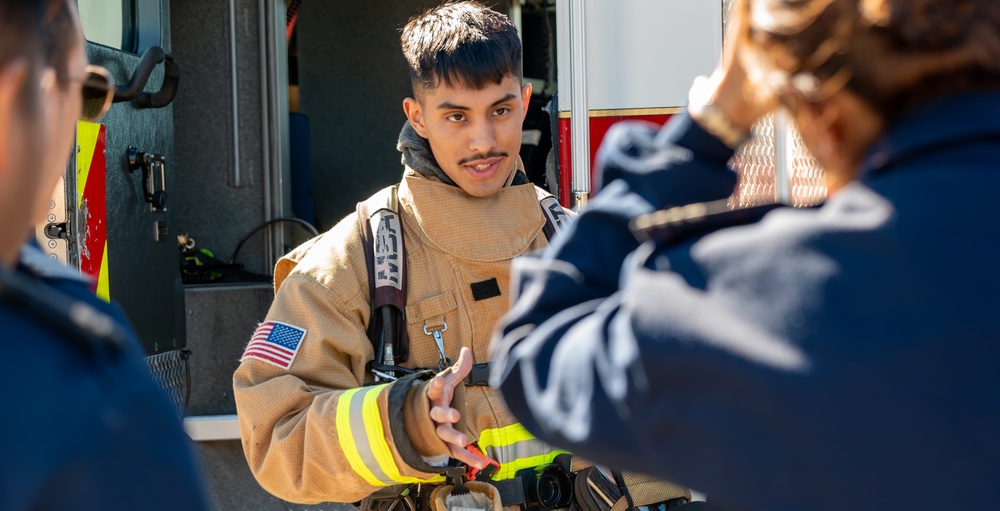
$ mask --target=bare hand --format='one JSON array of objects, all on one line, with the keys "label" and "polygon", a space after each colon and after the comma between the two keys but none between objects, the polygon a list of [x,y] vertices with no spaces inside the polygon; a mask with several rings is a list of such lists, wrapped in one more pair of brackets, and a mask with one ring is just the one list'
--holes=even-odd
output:
[{"label": "bare hand", "polygon": [[451,457],[481,470],[486,465],[483,461],[465,449],[469,442],[467,435],[457,430],[454,425],[460,420],[460,412],[451,405],[455,387],[464,384],[464,378],[470,374],[473,365],[471,351],[466,347],[462,347],[457,363],[447,368],[430,380],[427,394],[430,401],[430,416],[436,426],[436,432],[439,438],[447,444]]},{"label": "bare hand", "polygon": [[725,42],[722,61],[709,80],[712,91],[708,96],[713,102],[737,128],[747,132],[757,119],[770,113],[777,105],[776,98],[766,96],[760,93],[759,87],[752,82],[748,74],[744,55],[738,45],[746,43],[744,34],[748,27],[749,21],[745,15],[745,0],[737,0],[733,5]]}]

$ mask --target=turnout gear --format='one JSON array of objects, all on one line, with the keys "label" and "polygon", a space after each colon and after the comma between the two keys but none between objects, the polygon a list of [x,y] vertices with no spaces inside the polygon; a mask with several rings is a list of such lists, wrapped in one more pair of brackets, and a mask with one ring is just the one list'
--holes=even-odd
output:
[{"label": "turnout gear", "polygon": [[[425,381],[434,373],[417,369],[436,369],[443,359],[456,359],[460,348],[468,345],[477,364],[487,363],[492,328],[508,308],[509,266],[512,258],[547,246],[544,230],[547,214],[540,208],[538,191],[530,184],[507,186],[493,196],[480,198],[407,169],[398,188],[400,234],[406,239],[405,331],[410,340],[403,367],[413,372],[390,382],[375,382],[367,364],[377,358],[367,331],[373,320],[365,248],[356,213],[348,216],[332,229],[290,253],[277,264],[275,272],[276,297],[264,324],[286,325],[295,338],[291,343],[262,326],[251,343],[272,343],[264,348],[283,353],[280,364],[245,355],[233,379],[245,453],[261,486],[283,499],[304,503],[357,501],[387,486],[443,482],[437,462],[447,460],[448,447],[437,436],[430,416]],[[461,411],[464,423],[458,425],[485,454],[501,464],[491,478],[495,482],[514,479],[519,470],[549,464],[561,452],[536,439],[511,417],[494,389],[484,386],[459,387],[452,404]]]}]

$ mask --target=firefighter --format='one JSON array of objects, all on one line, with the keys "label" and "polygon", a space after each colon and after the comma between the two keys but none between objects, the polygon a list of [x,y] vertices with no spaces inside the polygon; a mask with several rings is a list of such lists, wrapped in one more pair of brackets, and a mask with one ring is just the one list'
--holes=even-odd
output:
[{"label": "firefighter", "polygon": [[[353,502],[368,498],[362,507],[375,507],[388,500],[426,509],[435,488],[487,482],[492,489],[480,487],[496,505],[541,505],[531,482],[552,481],[568,497],[570,463],[553,464],[562,451],[533,438],[507,411],[495,390],[486,386],[489,343],[493,327],[508,307],[509,265],[512,258],[547,246],[547,234],[566,216],[555,200],[527,181],[518,158],[522,126],[532,87],[522,81],[521,48],[516,29],[506,17],[475,2],[450,2],[411,19],[402,31],[401,46],[410,69],[414,96],[402,102],[407,119],[398,141],[404,168],[400,184],[371,197],[329,231],[283,258],[275,269],[275,301],[244,352],[233,382],[245,456],[260,485],[280,498],[298,503]],[[378,304],[382,291],[401,292],[406,291],[398,320],[384,319]],[[471,483],[448,467],[459,462],[482,473]],[[561,500],[548,493],[540,498],[555,506]],[[445,486],[442,471],[453,474]],[[396,340],[383,343],[387,333]]]},{"label": "firefighter", "polygon": [[105,70],[87,66],[82,32],[74,3],[67,0],[0,0],[0,219],[0,310],[5,366],[0,375],[0,386],[5,389],[0,444],[0,510],[207,509],[189,441],[182,429],[179,414],[149,377],[139,343],[119,308],[98,299],[90,289],[93,283],[75,271],[47,258],[34,245],[21,245],[35,223],[41,222],[71,148],[77,119],[97,120],[110,105],[113,89]]},{"label": "firefighter", "polygon": [[[1000,442],[1000,373],[996,372],[1000,334],[1000,243],[995,235],[1000,213],[994,200],[1000,181],[1000,8],[994,0],[749,0],[734,6],[737,31],[726,43],[728,57],[710,80],[695,82],[688,111],[658,131],[634,124],[614,131],[600,150],[604,188],[541,256],[515,261],[516,301],[497,338],[493,377],[513,412],[533,434],[595,460],[675,479],[707,493],[709,501],[735,509],[775,510],[912,509],[941,505],[954,509],[998,509],[1000,492],[995,480]],[[729,210],[726,201],[737,181],[727,164],[755,121],[777,105],[785,105],[807,145],[828,174],[830,197],[821,207]]]},{"label": "firefighter", "polygon": [[282,259],[275,271],[276,296],[264,323],[257,329],[234,376],[234,390],[246,457],[259,483],[272,494],[289,501],[303,503],[359,501],[379,489],[420,482],[440,482],[444,464],[452,457],[480,469],[486,465],[465,448],[476,440],[487,452],[510,454],[498,460],[513,469],[549,462],[560,452],[526,435],[504,408],[494,390],[482,386],[465,388],[463,381],[475,363],[486,362],[491,329],[507,307],[508,265],[512,257],[545,247],[544,220],[536,188],[526,182],[518,156],[523,121],[532,87],[521,79],[521,49],[516,30],[505,17],[476,3],[462,2],[440,6],[410,20],[401,34],[402,49],[410,68],[414,96],[402,102],[407,119],[398,140],[404,171],[397,190],[398,214],[391,243],[405,242],[405,334],[409,340],[407,368],[433,369],[433,373],[415,373],[375,385],[370,365],[378,356],[367,332],[373,319],[366,246],[357,214],[349,215],[328,232]]}]

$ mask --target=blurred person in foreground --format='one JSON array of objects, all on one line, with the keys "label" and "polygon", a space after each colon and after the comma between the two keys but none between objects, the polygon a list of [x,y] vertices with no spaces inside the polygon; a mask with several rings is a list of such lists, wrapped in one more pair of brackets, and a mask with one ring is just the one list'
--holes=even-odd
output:
[{"label": "blurred person in foreground", "polygon": [[78,273],[42,255],[35,246],[23,244],[34,224],[43,220],[48,201],[71,153],[77,119],[97,120],[110,105],[113,88],[105,69],[87,65],[82,32],[74,3],[64,0],[0,0],[0,273],[0,321],[6,366],[0,374],[0,388],[5,389],[0,440],[0,510],[18,510],[206,509],[190,445],[174,408],[149,377],[138,342],[119,308],[98,299],[90,289],[92,284]]},{"label": "blurred person in foreground", "polygon": [[[541,256],[517,260],[511,281],[517,299],[494,343],[493,385],[499,385],[510,409],[534,435],[596,461],[664,477],[703,491],[717,507],[766,510],[1000,509],[1000,371],[1000,293],[997,191],[1000,185],[1000,7],[996,0],[751,0],[736,4],[734,37],[727,38],[724,63],[709,79],[695,82],[688,111],[660,130],[644,125],[623,126],[609,135],[598,156],[605,188]],[[830,200],[814,209],[763,207],[731,211],[725,204],[737,180],[727,163],[756,120],[780,106],[787,110],[828,177]]]}]

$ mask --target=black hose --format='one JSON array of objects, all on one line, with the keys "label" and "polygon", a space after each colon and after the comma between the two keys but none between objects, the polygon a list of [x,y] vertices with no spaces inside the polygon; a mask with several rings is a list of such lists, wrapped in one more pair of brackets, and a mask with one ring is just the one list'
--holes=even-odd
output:
[{"label": "black hose", "polygon": [[239,242],[227,264],[234,264],[241,248],[253,235],[267,227],[276,223],[285,222],[289,222],[298,224],[314,236],[318,236],[319,233],[315,226],[304,220],[292,217],[280,217],[268,221],[256,227]]}]

